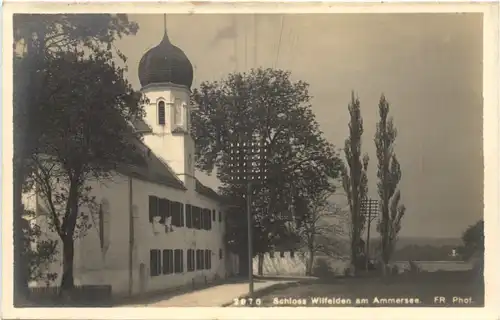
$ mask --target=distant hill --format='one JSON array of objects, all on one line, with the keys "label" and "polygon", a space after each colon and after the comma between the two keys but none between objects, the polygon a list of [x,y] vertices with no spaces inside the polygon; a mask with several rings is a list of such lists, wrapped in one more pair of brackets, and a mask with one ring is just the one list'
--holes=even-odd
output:
[{"label": "distant hill", "polygon": [[[450,255],[453,249],[455,249],[463,243],[460,238],[432,238],[410,237],[402,237],[397,241],[395,252],[393,253],[392,260],[402,260],[431,261],[454,260],[459,259]],[[372,257],[377,252],[380,247],[381,238],[374,238],[370,244],[370,252]]]}]

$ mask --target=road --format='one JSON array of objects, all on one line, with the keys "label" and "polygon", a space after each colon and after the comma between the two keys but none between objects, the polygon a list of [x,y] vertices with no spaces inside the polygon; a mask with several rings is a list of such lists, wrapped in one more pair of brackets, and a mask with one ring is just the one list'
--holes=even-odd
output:
[{"label": "road", "polygon": [[330,281],[318,280],[314,282],[291,285],[286,288],[274,291],[258,298],[253,303],[265,307],[287,307],[294,306],[299,307],[303,306],[324,307],[378,307],[401,307],[405,306],[410,307],[482,307],[484,303],[484,293],[481,281],[466,279],[461,273],[437,272],[430,274],[404,278],[399,276],[388,281],[377,278],[354,278],[334,279]]}]

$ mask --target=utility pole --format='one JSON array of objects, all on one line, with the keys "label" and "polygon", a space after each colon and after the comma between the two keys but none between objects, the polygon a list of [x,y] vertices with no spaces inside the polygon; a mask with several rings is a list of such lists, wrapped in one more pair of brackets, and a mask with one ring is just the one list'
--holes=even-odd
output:
[{"label": "utility pole", "polygon": [[252,237],[253,221],[251,204],[252,200],[253,186],[263,183],[267,180],[267,170],[268,148],[266,144],[262,141],[243,142],[237,141],[229,144],[229,151],[230,155],[229,164],[231,181],[237,184],[246,185],[246,205],[247,217],[248,239],[248,261],[249,293],[249,297],[253,298],[254,289],[253,278],[253,242]]},{"label": "utility pole", "polygon": [[361,201],[361,211],[367,220],[368,224],[367,225],[367,229],[366,252],[366,270],[368,270],[369,262],[369,257],[370,253],[369,251],[371,222],[376,218],[379,212],[379,201],[373,199],[367,198]]}]

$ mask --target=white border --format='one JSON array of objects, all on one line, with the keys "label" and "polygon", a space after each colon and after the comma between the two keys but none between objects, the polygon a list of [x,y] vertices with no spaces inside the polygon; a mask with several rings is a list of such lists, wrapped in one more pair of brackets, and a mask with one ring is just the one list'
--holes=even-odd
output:
[{"label": "white border", "polygon": [[[87,1],[78,3],[35,3],[22,0],[5,4],[3,18],[4,23],[3,80],[2,139],[3,144],[2,189],[2,236],[3,249],[2,264],[2,318],[34,319],[43,317],[53,319],[196,319],[200,318],[221,319],[329,319],[334,318],[345,319],[415,319],[419,318],[460,319],[499,319],[500,277],[496,275],[499,263],[498,248],[495,244],[500,244],[499,229],[499,146],[498,132],[499,110],[499,3],[480,3],[473,1],[466,3],[445,4],[387,3],[358,3],[350,4],[328,3],[242,3],[238,4],[214,2],[181,3],[175,0],[168,3],[132,3],[120,1],[120,7],[113,3],[91,3]],[[144,308],[87,308],[83,311],[76,308],[53,308],[17,309],[12,307],[12,250],[12,142],[13,135],[12,112],[12,27],[12,12],[41,13],[71,12],[76,13],[92,12],[157,13],[167,6],[170,13],[379,13],[440,12],[482,12],[484,16],[483,56],[484,136],[484,184],[486,252],[485,271],[486,287],[485,308],[312,308],[170,308],[166,309]]]}]

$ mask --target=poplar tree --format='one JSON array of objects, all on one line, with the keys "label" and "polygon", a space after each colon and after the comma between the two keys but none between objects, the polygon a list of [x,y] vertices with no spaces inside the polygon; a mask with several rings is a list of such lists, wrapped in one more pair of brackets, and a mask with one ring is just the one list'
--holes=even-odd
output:
[{"label": "poplar tree", "polygon": [[351,247],[351,267],[355,275],[357,274],[358,265],[357,261],[360,254],[363,249],[361,238],[365,223],[365,219],[361,211],[361,203],[367,194],[367,169],[369,161],[369,157],[366,153],[362,156],[362,135],[364,131],[359,99],[356,97],[354,92],[351,93],[351,101],[348,106],[350,116],[349,127],[349,136],[345,141],[344,149],[346,164],[342,171],[342,175],[343,187],[347,195],[349,206],[351,222],[350,225]]},{"label": "poplar tree", "polygon": [[377,176],[379,180],[377,184],[377,189],[380,200],[381,217],[377,226],[377,230],[381,236],[381,255],[383,266],[383,271],[386,275],[389,261],[394,249],[398,234],[401,228],[401,221],[405,213],[406,209],[404,205],[400,204],[401,196],[398,186],[402,175],[400,165],[394,150],[394,145],[397,135],[397,130],[394,125],[393,118],[389,116],[390,105],[382,93],[379,103],[379,113],[380,119],[377,125],[374,142],[375,141],[378,164]]}]

